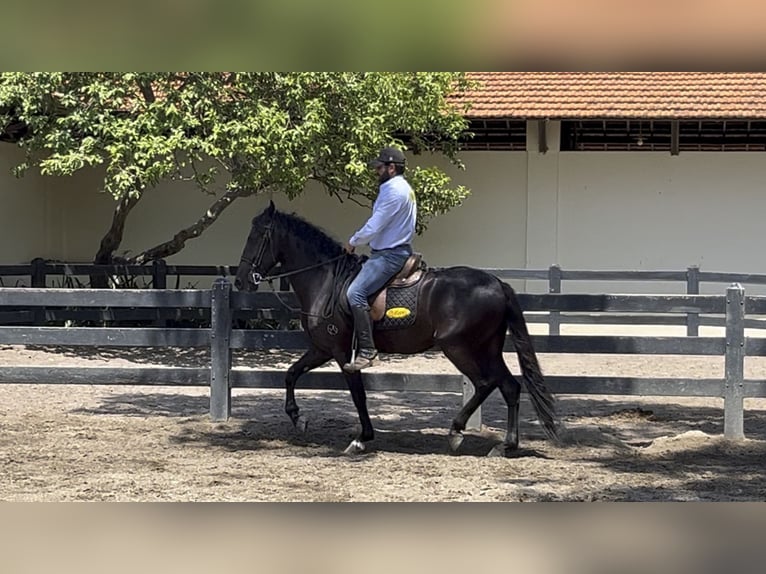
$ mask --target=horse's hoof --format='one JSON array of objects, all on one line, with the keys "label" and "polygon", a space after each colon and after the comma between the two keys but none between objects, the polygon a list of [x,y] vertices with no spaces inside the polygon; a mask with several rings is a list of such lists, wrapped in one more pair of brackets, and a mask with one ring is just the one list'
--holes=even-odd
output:
[{"label": "horse's hoof", "polygon": [[453,452],[457,451],[461,445],[464,439],[463,433],[459,431],[450,431],[448,438],[450,447]]},{"label": "horse's hoof", "polygon": [[502,457],[509,458],[513,457],[518,454],[518,449],[504,443],[501,443],[492,448],[492,450],[486,455],[489,457]]},{"label": "horse's hoof", "polygon": [[308,420],[301,415],[294,421],[294,425],[297,431],[303,434],[307,433],[308,424]]},{"label": "horse's hoof", "polygon": [[344,451],[344,455],[354,455],[363,454],[366,450],[365,444],[355,438]]}]

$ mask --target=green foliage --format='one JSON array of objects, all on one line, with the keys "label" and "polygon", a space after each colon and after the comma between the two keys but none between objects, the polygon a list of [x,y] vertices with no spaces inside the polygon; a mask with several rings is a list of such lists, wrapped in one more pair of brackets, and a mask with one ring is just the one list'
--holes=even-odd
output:
[{"label": "green foliage", "polygon": [[[104,173],[102,189],[118,199],[137,195],[164,180],[190,180],[207,193],[230,193],[233,198],[269,190],[295,197],[305,191],[308,180],[320,181],[330,195],[366,203],[376,188],[375,178],[365,164],[383,145],[398,144],[418,153],[429,151],[445,154],[455,164],[458,138],[468,125],[460,112],[447,104],[448,94],[467,85],[463,73],[4,73],[0,74],[0,112],[7,122],[22,120],[30,129],[18,144],[27,150],[26,161],[16,168],[18,175],[37,165],[43,174],[68,175],[99,165]],[[418,196],[420,211],[419,231],[424,229],[429,219],[458,205],[469,192],[463,188],[451,188],[449,178],[437,168],[421,168],[409,172]]]}]

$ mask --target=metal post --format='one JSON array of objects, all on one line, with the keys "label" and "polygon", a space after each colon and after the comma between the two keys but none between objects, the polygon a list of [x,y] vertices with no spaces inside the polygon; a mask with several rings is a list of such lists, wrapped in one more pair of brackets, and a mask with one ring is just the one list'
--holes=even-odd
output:
[{"label": "metal post", "polygon": [[744,305],[745,299],[744,290],[740,284],[735,283],[728,288],[726,294],[726,344],[724,394],[724,437],[732,440],[744,439],[743,417],[744,373],[744,346],[745,342],[744,329],[745,310]]},{"label": "metal post", "polygon": [[[561,293],[561,268],[556,264],[552,264],[549,269],[549,293]],[[549,328],[548,335],[560,335],[560,312],[558,311],[550,310],[548,321]]]},{"label": "metal post", "polygon": [[226,278],[217,278],[212,287],[210,343],[211,352],[210,409],[211,419],[215,421],[226,421],[231,416],[231,396],[230,379],[231,357],[230,341],[231,333],[231,284]]},{"label": "metal post", "polygon": [[[474,412],[468,420],[466,424],[466,430],[481,430],[482,421],[481,406],[479,406]],[[463,377],[463,400],[462,404],[465,405],[475,393],[475,389],[472,383],[467,377]]]},{"label": "metal post", "polygon": [[[699,266],[689,266],[687,269],[687,294],[699,294]],[[687,336],[699,336],[699,328],[700,322],[699,317],[699,313],[693,312],[689,312],[687,315]]]}]

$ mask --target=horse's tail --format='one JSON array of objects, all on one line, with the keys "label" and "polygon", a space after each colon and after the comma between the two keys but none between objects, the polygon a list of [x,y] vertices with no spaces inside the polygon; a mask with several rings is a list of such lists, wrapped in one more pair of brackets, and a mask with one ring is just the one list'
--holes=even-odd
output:
[{"label": "horse's tail", "polygon": [[532,343],[522,311],[515,293],[511,286],[502,281],[502,285],[506,300],[506,317],[513,342],[517,352],[523,380],[527,389],[532,404],[544,431],[549,438],[557,440],[558,436],[555,409],[555,397],[551,394],[546,385]]}]

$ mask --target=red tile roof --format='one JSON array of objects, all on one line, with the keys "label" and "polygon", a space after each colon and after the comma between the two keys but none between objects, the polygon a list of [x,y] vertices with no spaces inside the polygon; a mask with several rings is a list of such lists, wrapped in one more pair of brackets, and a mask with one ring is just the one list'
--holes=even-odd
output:
[{"label": "red tile roof", "polygon": [[479,83],[476,88],[455,99],[461,103],[467,101],[472,103],[467,115],[473,118],[641,118],[741,118],[753,119],[766,118],[766,73],[650,72],[603,73],[599,72],[469,72],[468,77]]}]

